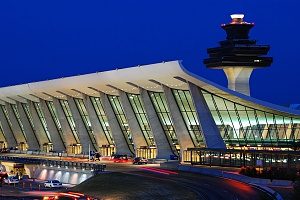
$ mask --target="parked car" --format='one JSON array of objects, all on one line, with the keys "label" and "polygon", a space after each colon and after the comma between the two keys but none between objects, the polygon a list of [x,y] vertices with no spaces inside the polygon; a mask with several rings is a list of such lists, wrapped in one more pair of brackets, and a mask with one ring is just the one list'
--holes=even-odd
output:
[{"label": "parked car", "polygon": [[19,178],[15,176],[8,176],[6,179],[5,177],[3,181],[5,182],[3,183],[10,184],[18,184],[19,182]]},{"label": "parked car", "polygon": [[142,157],[135,157],[133,160],[133,164],[140,164],[138,165],[143,164],[147,164],[148,162],[148,160],[146,158]]},{"label": "parked car", "polygon": [[47,180],[44,184],[45,187],[53,188],[57,188],[62,187],[62,183],[60,181],[56,180]]}]

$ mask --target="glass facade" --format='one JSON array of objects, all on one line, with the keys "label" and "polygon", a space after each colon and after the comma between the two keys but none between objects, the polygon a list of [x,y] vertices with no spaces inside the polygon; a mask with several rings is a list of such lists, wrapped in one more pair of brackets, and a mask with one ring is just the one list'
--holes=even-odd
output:
[{"label": "glass facade", "polygon": [[196,111],[190,92],[187,90],[177,90],[173,89],[172,91],[174,96],[176,100],[176,102],[180,110],[182,116],[184,120],[186,127],[193,142],[195,147],[205,146],[204,145],[204,143],[201,129],[199,123],[198,117]]},{"label": "glass facade", "polygon": [[97,145],[94,133],[92,129],[91,122],[87,112],[86,108],[82,99],[74,98],[75,103],[82,119],[84,123],[86,129],[92,142],[95,149],[98,149],[98,145]]},{"label": "glass facade", "polygon": [[108,95],[109,101],[112,106],[114,113],[119,123],[120,127],[122,131],[126,141],[132,153],[134,153],[134,146],[132,137],[128,123],[127,119],[126,118],[125,113],[121,104],[119,97],[117,96]]},{"label": "glass facade", "polygon": [[12,108],[14,114],[16,118],[22,133],[24,138],[25,138],[26,142],[27,140],[27,139],[24,129],[23,125],[21,121],[19,113],[16,105],[14,104],[10,104],[10,105]]},{"label": "glass facade", "polygon": [[[8,112],[5,106],[3,105],[1,105],[1,108],[7,121],[11,132],[13,133],[12,129],[12,124],[9,117]],[[15,140],[16,141],[17,141],[14,135],[14,133],[13,136]]]},{"label": "glass facade", "polygon": [[163,129],[167,137],[172,150],[173,150],[174,153],[177,154],[179,153],[180,149],[178,141],[170,114],[167,104],[165,95],[163,94],[165,93],[155,92],[149,92],[150,97],[155,109],[158,116]]},{"label": "glass facade", "polygon": [[129,100],[140,127],[143,133],[143,134],[148,146],[155,146],[155,142],[153,136],[146,113],[146,112],[142,103],[140,95],[132,94],[127,94]]},{"label": "glass facade", "polygon": [[108,142],[108,144],[112,145],[114,144],[110,128],[107,117],[104,111],[102,103],[100,99],[101,98],[95,97],[90,97],[91,101],[100,123],[105,135]]},{"label": "glass facade", "polygon": [[51,101],[46,101],[46,104],[49,111],[54,122],[56,128],[59,134],[61,141],[63,141],[64,146],[66,147],[66,143],[64,139],[63,134],[62,128],[58,118],[56,110],[54,106],[54,103]]},{"label": "glass facade", "polygon": [[226,99],[203,90],[202,92],[211,112],[214,119],[220,131],[222,137],[227,145],[235,147],[238,146],[250,146],[259,147],[263,146],[272,147],[292,147],[297,144],[297,142],[300,138],[300,118],[295,118],[288,115],[281,115],[272,113],[247,106]]},{"label": "glass facade", "polygon": [[4,134],[4,133],[1,122],[0,123],[0,138],[3,138],[5,140],[0,140],[0,149],[5,148],[5,147],[6,146],[1,146],[1,142],[2,143],[4,144],[2,145],[6,144],[4,142],[8,141],[7,140]]},{"label": "glass facade", "polygon": [[33,102],[34,107],[38,115],[40,121],[45,132],[49,142],[51,142],[52,141],[51,136],[48,129],[44,114],[41,108],[41,107],[40,103],[36,102]]},{"label": "glass facade", "polygon": [[62,108],[66,117],[67,121],[72,132],[77,144],[81,143],[80,142],[79,137],[78,139],[78,135],[75,124],[70,108],[67,100],[62,100],[60,99],[59,101]]},{"label": "glass facade", "polygon": [[23,109],[25,112],[25,114],[29,122],[31,128],[35,137],[37,142],[39,145],[40,147],[39,140],[37,138],[36,134],[37,136],[37,134],[35,130],[33,119],[31,114],[30,111],[28,104],[23,103],[21,104]]}]

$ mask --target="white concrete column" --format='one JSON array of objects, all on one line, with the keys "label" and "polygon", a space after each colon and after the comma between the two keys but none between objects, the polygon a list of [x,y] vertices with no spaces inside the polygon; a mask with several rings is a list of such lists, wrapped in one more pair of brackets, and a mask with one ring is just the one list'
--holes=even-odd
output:
[{"label": "white concrete column", "polygon": [[10,127],[3,111],[4,110],[0,108],[0,119],[3,131],[3,133],[5,137],[7,144],[8,149],[10,147],[15,147],[17,146],[17,142],[15,137]]},{"label": "white concrete column", "polygon": [[141,98],[143,102],[147,116],[149,120],[150,126],[153,133],[153,135],[155,142],[157,150],[157,157],[155,158],[162,159],[169,159],[171,155],[175,155],[173,154],[177,152],[173,152],[171,145],[173,145],[169,139],[168,141],[168,137],[164,131],[164,130],[155,109],[153,104],[152,103],[151,98],[148,93],[146,89],[140,89],[141,93]]},{"label": "white concrete column", "polygon": [[95,139],[97,143],[97,144],[100,148],[102,145],[109,145],[110,143],[107,139],[104,131],[99,121],[98,117],[91,100],[90,97],[84,94],[82,94],[83,96],[83,100],[90,119],[92,128],[94,132]]},{"label": "white concrete column", "polygon": [[291,138],[292,132],[292,125],[293,124],[289,123],[286,131],[286,139],[289,139],[287,140],[292,139],[294,138]]},{"label": "white concrete column", "polygon": [[189,87],[192,98],[194,103],[198,118],[202,131],[205,143],[207,148],[216,148],[225,149],[226,147],[219,130],[215,122],[208,106],[205,100],[203,95],[198,86],[194,85],[193,83],[189,83]]},{"label": "white concrete column", "polygon": [[27,141],[28,146],[29,150],[42,150],[42,144],[40,144],[37,138],[37,134],[33,128],[34,127],[31,127],[29,120],[20,102],[16,102],[17,108],[20,116],[21,122],[23,126],[24,131],[26,135]]},{"label": "white concrete column", "polygon": [[130,103],[126,93],[122,91],[119,91],[120,96],[120,100],[125,113],[132,136],[135,148],[136,149],[142,146],[148,146],[139,124],[136,117],[132,107]]},{"label": "white concrete column", "polygon": [[120,125],[115,115],[112,107],[106,94],[100,92],[100,98],[103,104],[103,107],[108,119],[108,123],[109,122],[112,134],[116,147],[116,153],[119,154],[133,155],[133,152],[131,152],[129,145],[127,142],[128,141],[124,138],[126,137],[123,133],[121,129]]},{"label": "white concrete column", "polygon": [[5,103],[5,106],[7,110],[9,117],[10,120],[12,124],[12,128],[11,126],[14,135],[18,144],[23,143],[27,143],[26,139],[18,123],[17,119],[11,106],[9,103]]},{"label": "white concrete column", "polygon": [[60,135],[60,134],[53,118],[49,110],[45,100],[40,99],[40,103],[47,125],[48,130],[52,140],[53,146],[53,150],[57,152],[67,151],[66,146],[66,145],[64,141],[63,135]]},{"label": "white concrete column", "polygon": [[261,138],[263,139],[267,139],[269,130],[269,126],[266,124],[265,124],[263,129]]},{"label": "white concrete column", "polygon": [[43,144],[51,142],[47,135],[47,134],[43,127],[42,123],[36,110],[34,106],[34,102],[28,100],[29,110],[30,110],[33,121],[35,131],[34,131],[38,140],[40,145],[43,146]]},{"label": "white concrete column", "polygon": [[179,143],[181,155],[183,155],[184,150],[187,150],[187,148],[191,148],[195,147],[190,134],[188,131],[184,120],[176,102],[176,100],[172,92],[172,89],[164,85],[162,86],[165,94],[171,117],[178,141]]},{"label": "white concrete column", "polygon": [[61,125],[62,130],[64,134],[64,139],[66,147],[66,148],[71,145],[76,144],[77,144],[77,142],[75,136],[74,136],[72,131],[69,125],[63,110],[60,104],[59,99],[55,98],[53,98],[53,102],[55,109],[57,113],[57,116]]},{"label": "white concrete column", "polygon": [[239,92],[246,95],[250,96],[250,93],[249,80],[253,70],[253,68],[243,67],[227,67],[223,69],[227,77],[228,83],[228,88],[235,91]]},{"label": "white concrete column", "polygon": [[84,123],[79,111],[76,105],[74,98],[67,96],[67,100],[73,117],[75,124],[78,136],[79,139],[82,146],[82,151],[86,153],[90,152],[89,151],[89,144],[90,146],[90,150],[95,151],[99,150],[97,145],[93,139],[93,135],[90,135],[87,130]]}]

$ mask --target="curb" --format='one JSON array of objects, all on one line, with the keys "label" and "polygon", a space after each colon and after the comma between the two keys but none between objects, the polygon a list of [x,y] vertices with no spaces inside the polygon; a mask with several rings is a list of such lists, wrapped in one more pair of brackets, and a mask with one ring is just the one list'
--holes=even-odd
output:
[{"label": "curb", "polygon": [[225,179],[229,179],[245,183],[254,187],[266,193],[274,199],[279,200],[283,200],[283,199],[279,193],[270,188],[266,186],[251,183],[249,180],[246,179],[249,177],[244,177],[239,175],[228,173],[229,172],[214,169],[200,168],[189,166],[179,165],[178,168],[179,172],[180,171],[192,172],[197,173],[212,176]]}]

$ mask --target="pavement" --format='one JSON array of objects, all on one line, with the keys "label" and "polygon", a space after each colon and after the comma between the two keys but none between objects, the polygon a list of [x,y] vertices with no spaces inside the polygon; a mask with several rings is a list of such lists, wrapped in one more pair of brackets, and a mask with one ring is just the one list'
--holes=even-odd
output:
[{"label": "pavement", "polygon": [[[97,163],[106,164],[107,168],[106,169],[107,172],[118,172],[127,173],[138,176],[148,176],[150,172],[150,178],[159,178],[160,181],[172,181],[182,185],[195,191],[203,196],[199,199],[219,199],[225,195],[230,196],[228,199],[249,199],[249,195],[253,199],[261,199],[261,197],[268,198],[262,190],[253,185],[249,185],[249,182],[238,180],[232,180],[230,173],[234,174],[234,176],[241,177],[236,173],[237,169],[232,168],[226,169],[222,168],[222,177],[215,174],[216,172],[221,171],[216,167],[213,168],[209,167],[202,167],[202,171],[207,171],[208,168],[213,171],[215,177],[207,176],[202,176],[198,177],[185,175],[182,172],[180,177],[174,177],[168,176],[162,179],[161,174],[144,169],[143,166],[138,165],[134,165],[130,162],[126,163],[114,163],[107,158],[104,158],[100,161],[89,161],[85,158],[73,157],[42,156],[43,159],[67,161]],[[3,186],[0,190],[0,195],[15,196],[19,194],[23,197],[26,192],[38,191],[39,192],[50,192],[43,187],[41,180],[38,180],[33,182],[23,182],[16,186]],[[0,154],[5,155],[18,157],[41,158],[40,155],[14,154],[8,153],[10,154]],[[159,168],[159,164],[149,164],[146,166],[155,169]],[[224,172],[229,175],[228,179],[219,179],[224,176]],[[188,165],[189,170],[183,170],[188,171],[195,172],[195,167],[192,171]],[[159,174],[159,177],[154,177],[158,174]],[[213,174],[205,174],[209,176]],[[203,195],[208,197],[204,198]],[[209,197],[213,195],[213,198]]]}]

